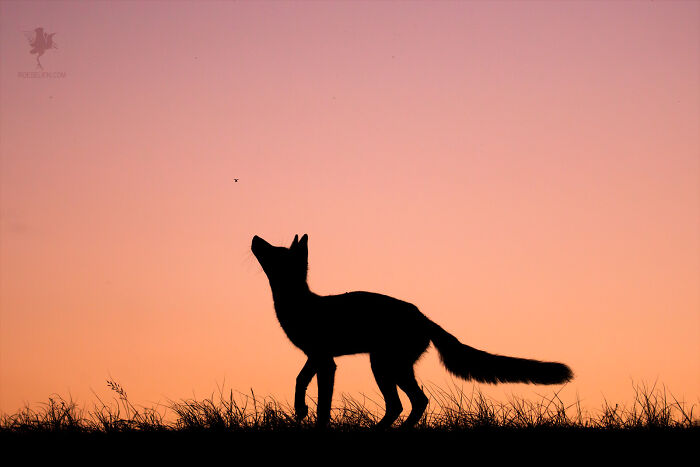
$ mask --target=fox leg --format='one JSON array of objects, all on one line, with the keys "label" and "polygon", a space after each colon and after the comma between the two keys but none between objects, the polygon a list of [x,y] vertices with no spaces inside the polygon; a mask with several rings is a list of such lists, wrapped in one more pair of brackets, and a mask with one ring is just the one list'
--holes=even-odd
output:
[{"label": "fox leg", "polygon": [[317,427],[325,427],[328,423],[330,419],[330,415],[333,389],[336,366],[332,357],[326,358],[316,363],[318,388],[317,424]]},{"label": "fox leg", "polygon": [[413,426],[419,421],[425,410],[428,404],[428,399],[416,381],[412,365],[407,371],[404,371],[399,375],[398,384],[401,389],[406,393],[411,403],[412,409],[407,419],[400,425],[405,428],[409,428]]},{"label": "fox leg", "polygon": [[370,362],[373,373],[378,386],[384,398],[386,406],[385,416],[378,422],[376,427],[380,429],[389,428],[398,417],[403,409],[398,394],[396,380],[393,373],[391,362],[375,354],[370,354]]},{"label": "fox leg", "polygon": [[311,359],[307,359],[307,361],[302,369],[296,379],[295,398],[295,413],[297,420],[302,420],[308,413],[308,407],[305,401],[306,391],[312,379],[317,372],[317,368],[313,363]]}]

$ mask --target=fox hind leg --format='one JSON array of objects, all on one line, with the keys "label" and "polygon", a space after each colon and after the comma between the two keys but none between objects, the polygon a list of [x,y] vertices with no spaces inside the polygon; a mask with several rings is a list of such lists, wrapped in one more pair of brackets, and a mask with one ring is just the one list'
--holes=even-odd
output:
[{"label": "fox hind leg", "polygon": [[420,335],[415,335],[407,341],[407,345],[396,348],[386,348],[382,351],[370,354],[370,360],[375,378],[386,402],[386,414],[379,423],[379,427],[389,427],[398,417],[402,411],[402,407],[397,390],[397,386],[408,395],[411,405],[411,412],[401,426],[407,428],[414,426],[421,418],[428,404],[428,399],[416,381],[413,367],[416,362],[427,349],[430,343],[429,337]]},{"label": "fox hind leg", "polygon": [[419,421],[425,410],[428,404],[428,399],[418,384],[415,377],[413,367],[411,364],[410,366],[399,373],[398,384],[402,391],[406,393],[411,403],[411,411],[408,417],[401,425],[404,428],[409,428],[413,426]]},{"label": "fox hind leg", "polygon": [[384,398],[386,406],[385,415],[375,427],[381,429],[389,428],[398,417],[402,410],[402,405],[399,398],[397,388],[397,381],[394,374],[392,362],[388,359],[378,354],[370,354],[370,362],[373,373],[378,386]]}]

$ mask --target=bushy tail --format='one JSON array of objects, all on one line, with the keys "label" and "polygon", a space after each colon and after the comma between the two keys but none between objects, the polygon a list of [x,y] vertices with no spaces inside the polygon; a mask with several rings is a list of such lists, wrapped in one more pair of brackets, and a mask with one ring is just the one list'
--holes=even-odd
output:
[{"label": "bushy tail", "polygon": [[460,378],[488,383],[515,382],[542,384],[557,384],[567,382],[573,378],[573,373],[567,365],[555,362],[548,362],[490,354],[463,344],[437,324],[430,322],[430,337],[438,351],[442,362],[449,372]]}]

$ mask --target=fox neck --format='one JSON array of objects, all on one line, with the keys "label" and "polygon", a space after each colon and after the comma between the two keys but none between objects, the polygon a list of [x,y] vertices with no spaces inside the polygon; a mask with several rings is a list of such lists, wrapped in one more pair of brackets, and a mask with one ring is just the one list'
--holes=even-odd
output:
[{"label": "fox neck", "polygon": [[290,307],[290,306],[295,307],[299,305],[314,294],[310,290],[307,282],[301,280],[296,282],[280,284],[276,283],[270,283],[271,287],[275,309],[284,309]]}]

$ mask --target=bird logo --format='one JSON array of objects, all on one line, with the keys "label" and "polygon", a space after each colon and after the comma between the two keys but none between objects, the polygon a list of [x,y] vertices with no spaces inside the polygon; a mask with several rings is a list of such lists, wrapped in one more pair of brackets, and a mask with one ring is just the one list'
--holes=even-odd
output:
[{"label": "bird logo", "polygon": [[53,36],[57,33],[45,33],[43,27],[38,27],[33,31],[25,31],[24,33],[31,47],[30,54],[36,54],[37,65],[39,69],[43,70],[43,66],[41,65],[40,58],[47,50],[54,49],[58,49],[57,45],[53,40]]}]

